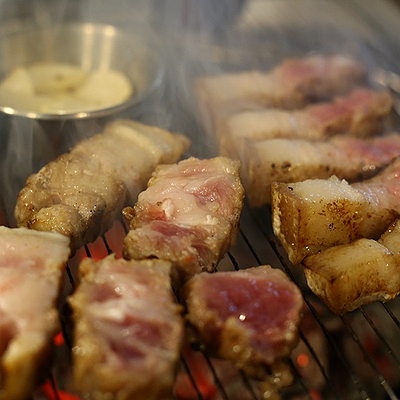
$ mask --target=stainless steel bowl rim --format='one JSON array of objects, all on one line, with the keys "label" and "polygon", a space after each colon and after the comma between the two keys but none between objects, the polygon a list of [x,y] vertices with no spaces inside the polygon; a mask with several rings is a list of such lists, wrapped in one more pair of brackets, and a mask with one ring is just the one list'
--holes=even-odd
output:
[{"label": "stainless steel bowl rim", "polygon": [[[29,119],[42,120],[69,120],[89,118],[98,118],[105,117],[122,112],[138,104],[155,92],[156,88],[160,86],[164,78],[165,73],[163,64],[159,56],[157,60],[158,65],[157,72],[154,78],[144,91],[134,94],[127,100],[121,103],[111,107],[89,110],[83,110],[78,112],[52,113],[42,113],[17,109],[12,107],[0,105],[0,112],[12,116],[24,117]],[[109,32],[114,32],[126,36],[129,34],[122,29],[112,25],[99,23],[85,22],[72,22],[63,24],[61,28],[80,26],[91,28],[103,29]],[[31,29],[23,33],[34,32],[40,32],[42,29]],[[11,36],[21,35],[21,32],[14,32]],[[42,31],[53,29],[55,27],[43,28]],[[143,45],[149,45],[144,42]]]}]

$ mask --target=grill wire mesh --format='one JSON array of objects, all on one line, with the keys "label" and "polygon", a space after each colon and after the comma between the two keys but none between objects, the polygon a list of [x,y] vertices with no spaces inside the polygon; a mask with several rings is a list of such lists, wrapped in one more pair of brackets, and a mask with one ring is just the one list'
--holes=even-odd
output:
[{"label": "grill wire mesh", "polygon": [[[308,290],[301,267],[291,265],[283,249],[272,233],[270,209],[251,210],[245,205],[243,212],[237,241],[219,265],[217,270],[236,270],[266,264],[284,270],[302,290],[305,306],[299,332],[299,343],[287,363],[293,375],[293,384],[281,392],[282,400],[362,399],[383,400],[400,398],[400,298],[395,299],[385,304],[378,302],[358,309],[341,317],[334,315]],[[263,398],[258,384],[226,363],[210,357],[200,349],[186,349],[182,352],[176,387],[177,400],[258,400]],[[69,262],[64,278],[63,292],[59,306],[62,330],[55,350],[54,361],[50,376],[34,395],[34,400],[77,400],[70,385],[71,362],[70,356],[73,345],[69,310],[65,303],[66,297],[72,292],[77,281],[78,262],[84,257],[100,258],[112,252],[121,255],[122,239],[127,232],[125,221],[118,221],[113,228],[94,243],[84,247]],[[178,118],[184,117],[186,109],[178,110],[174,115]],[[191,119],[187,124],[192,127]]]},{"label": "grill wire mesh", "polygon": [[[219,264],[218,270],[234,270],[265,264],[284,270],[302,290],[305,306],[299,333],[299,344],[287,362],[293,375],[293,384],[286,388],[280,393],[283,400],[362,399],[398,399],[400,379],[400,302],[398,298],[386,303],[377,303],[362,307],[341,317],[333,314],[307,288],[301,268],[292,266],[286,257],[285,253],[271,231],[270,209],[252,210],[244,206],[237,243]],[[183,349],[177,380],[176,391],[178,400],[258,400],[264,398],[258,384],[239,371],[234,370],[227,362],[212,358],[200,349]],[[86,246],[70,261],[65,272],[64,291],[60,305],[60,312],[63,342],[55,349],[55,360],[49,379],[34,396],[34,400],[77,400],[70,385],[72,335],[69,311],[65,304],[65,297],[73,291],[76,281],[79,261],[84,257],[100,258],[112,252],[121,256],[122,240],[127,231],[125,221],[118,221],[113,228],[94,243]]]}]

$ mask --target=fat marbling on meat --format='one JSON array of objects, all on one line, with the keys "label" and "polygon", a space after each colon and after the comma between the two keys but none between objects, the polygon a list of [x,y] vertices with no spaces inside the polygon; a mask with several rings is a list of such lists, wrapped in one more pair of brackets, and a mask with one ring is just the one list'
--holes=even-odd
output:
[{"label": "fat marbling on meat", "polygon": [[307,256],[330,247],[350,243],[357,239],[363,238],[378,239],[400,213],[400,204],[399,200],[400,188],[400,159],[398,156],[385,168],[373,177],[367,180],[350,184],[346,181],[333,177],[329,179],[311,179],[300,182],[290,183],[272,183],[272,218],[273,230],[288,254],[290,261],[294,264],[298,264]]},{"label": "fat marbling on meat", "polygon": [[239,176],[239,162],[223,157],[217,157],[209,159],[200,159],[191,157],[176,164],[158,166],[148,184],[148,188],[140,194],[134,207],[125,209],[125,214],[130,220],[130,230],[124,241],[124,254],[126,258],[142,259],[155,257],[173,262],[179,281],[202,271],[213,271],[230,246],[235,243],[244,196],[244,191]]},{"label": "fat marbling on meat", "polygon": [[26,185],[19,193],[15,210],[15,215],[18,225],[41,231],[56,231],[71,238],[72,253],[86,243],[94,241],[98,236],[106,231],[119,216],[124,205],[136,200],[138,193],[145,188],[146,184],[154,169],[160,163],[176,162],[189,145],[189,140],[183,135],[171,133],[163,129],[128,120],[118,120],[107,125],[104,132],[81,141],[68,153],[62,155],[54,161],[46,165],[37,173],[30,176],[27,180]]},{"label": "fat marbling on meat", "polygon": [[59,297],[62,275],[70,253],[69,240],[61,234],[48,232],[39,232],[22,228],[14,228],[0,227],[0,400],[13,400],[26,399],[31,396],[36,385],[46,377],[50,364],[54,335],[59,332],[60,326],[56,304]]},{"label": "fat marbling on meat", "polygon": [[400,134],[395,133],[363,139],[342,135],[322,141],[317,141],[302,139],[268,139],[259,141],[245,140],[240,145],[241,175],[250,207],[260,207],[271,202],[271,183],[276,182],[296,182],[308,179],[328,178],[334,175],[341,179],[351,182],[369,178],[382,168],[387,165],[400,154]]},{"label": "fat marbling on meat", "polygon": [[86,259],[81,262],[79,269],[80,282],[75,292],[70,296],[68,301],[72,308],[74,325],[73,358],[73,382],[77,391],[85,398],[96,399],[141,400],[160,400],[173,399],[173,386],[183,338],[183,321],[180,313],[182,308],[175,302],[170,281],[170,263],[159,260],[126,261],[111,255],[101,260]]},{"label": "fat marbling on meat", "polygon": [[303,260],[304,271],[307,283],[311,290],[336,314],[342,314],[355,309],[360,306],[377,301],[387,301],[397,296],[400,292],[400,220],[396,220],[378,240],[362,238],[351,243],[333,247],[308,257]]},{"label": "fat marbling on meat", "polygon": [[380,133],[391,124],[390,115],[393,108],[393,98],[389,91],[366,88],[356,88],[347,95],[338,97],[331,102],[313,103],[302,109],[292,110],[286,110],[275,108],[258,109],[250,110],[228,115],[226,119],[221,118],[217,125],[216,132],[219,142],[220,152],[228,154],[233,151],[236,143],[241,138],[250,138],[256,140],[275,138],[300,138],[312,140],[320,140],[340,134],[344,134],[357,137],[366,137]]},{"label": "fat marbling on meat", "polygon": [[289,356],[298,341],[298,327],[301,317],[303,302],[300,290],[288,277],[283,271],[273,268],[267,265],[242,270],[211,273],[203,272],[193,277],[183,286],[182,294],[187,310],[186,318],[194,332],[195,340],[206,345],[212,354],[231,360],[238,367],[256,378],[263,379],[266,372],[264,366],[272,366],[275,362]]},{"label": "fat marbling on meat", "polygon": [[269,71],[259,71],[255,70],[227,73],[211,76],[201,76],[197,78],[196,83],[199,98],[214,106],[219,105],[237,103],[242,106],[261,105],[265,107],[298,108],[305,105],[308,101],[330,98],[336,95],[346,93],[353,87],[364,81],[367,73],[361,63],[341,55],[314,55],[306,57],[286,59]]},{"label": "fat marbling on meat", "polygon": [[335,96],[346,93],[366,80],[366,71],[363,65],[359,62],[341,55],[313,55],[304,57],[287,59],[270,70],[265,71],[255,70],[226,73],[197,77],[195,81],[195,91],[199,110],[204,125],[207,131],[213,133],[220,118],[232,113],[252,109],[256,107],[271,107],[287,109],[301,108],[311,101],[329,99]]}]

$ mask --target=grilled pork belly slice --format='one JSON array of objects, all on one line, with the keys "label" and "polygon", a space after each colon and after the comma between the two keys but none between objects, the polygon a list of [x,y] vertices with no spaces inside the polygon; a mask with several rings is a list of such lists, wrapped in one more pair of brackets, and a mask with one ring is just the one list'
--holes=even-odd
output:
[{"label": "grilled pork belly slice", "polygon": [[15,215],[18,225],[41,231],[56,231],[71,238],[72,253],[86,243],[94,241],[98,236],[106,231],[119,216],[125,203],[135,201],[139,192],[144,189],[153,169],[160,163],[174,162],[178,160],[189,143],[187,138],[179,134],[174,134],[162,129],[127,120],[120,120],[107,125],[104,133],[96,135],[80,142],[71,151],[45,166],[36,174],[31,175],[28,179],[26,185],[19,194],[15,210]]},{"label": "grilled pork belly slice", "polygon": [[170,263],[159,260],[127,261],[111,255],[97,262],[86,258],[80,265],[80,282],[76,290],[68,300],[73,310],[74,328],[73,365],[73,381],[78,392],[85,398],[98,399],[110,399],[161,400],[173,398],[173,385],[183,337],[183,320],[180,314],[181,308],[174,300],[170,279]]},{"label": "grilled pork belly slice", "polygon": [[45,378],[51,358],[54,336],[60,328],[56,304],[59,296],[62,274],[69,256],[69,239],[57,233],[31,231],[25,228],[13,228],[0,227],[0,399],[5,400],[28,399],[41,379]]},{"label": "grilled pork belly slice", "polygon": [[130,230],[124,241],[124,257],[130,259],[156,258],[171,261],[174,265],[178,280],[187,278],[201,271],[213,271],[230,246],[236,242],[237,231],[244,198],[244,191],[239,176],[239,162],[222,157],[201,160],[191,157],[176,164],[158,166],[148,184],[148,188],[140,194],[134,208],[127,208],[123,211],[130,222]]},{"label": "grilled pork belly slice", "polygon": [[273,69],[265,72],[256,70],[222,74],[213,76],[202,76],[197,78],[195,82],[195,90],[199,109],[204,125],[208,131],[214,132],[215,124],[222,114],[252,109],[256,107],[273,107],[286,109],[303,108],[308,102],[329,98],[346,93],[354,87],[365,81],[366,71],[362,64],[356,61],[340,55],[333,55],[327,56],[317,55],[301,58],[287,59]]},{"label": "grilled pork belly slice", "polygon": [[365,137],[380,132],[388,123],[388,117],[393,107],[393,99],[389,91],[375,90],[364,88],[356,88],[348,95],[335,98],[332,102],[312,104],[300,110],[267,109],[246,111],[230,115],[225,122],[220,122],[219,132],[221,152],[225,147],[229,148],[230,143],[240,138],[250,138],[259,140],[279,137],[284,138],[324,139],[337,134],[346,134],[359,137]]},{"label": "grilled pork belly slice", "polygon": [[210,104],[217,105],[232,103],[243,103],[247,105],[260,105],[266,107],[297,108],[304,106],[307,102],[319,99],[324,99],[348,92],[351,88],[365,80],[366,72],[364,68],[359,62],[340,55],[324,56],[320,54],[308,57],[287,59],[269,71],[264,72],[256,70],[222,74],[214,76],[204,76],[197,78],[196,85],[197,93],[201,99]]},{"label": "grilled pork belly slice", "polygon": [[308,179],[328,178],[334,175],[341,179],[353,182],[357,180],[369,178],[381,168],[387,165],[400,154],[400,135],[394,132],[393,134],[365,139],[354,138],[347,136],[336,136],[325,141],[315,141],[300,139],[269,139],[261,141],[247,140],[242,141],[240,146],[241,176],[250,207],[260,207],[271,202],[271,183],[276,182],[296,182]]},{"label": "grilled pork belly slice", "polygon": [[206,345],[210,351],[223,358],[233,361],[238,368],[244,370],[252,376],[263,379],[266,372],[264,366],[270,366],[289,355],[298,342],[298,327],[301,317],[303,302],[300,290],[282,271],[265,265],[238,271],[218,272],[211,274],[204,272],[193,277],[185,284],[182,291],[187,309],[187,319],[198,341]]},{"label": "grilled pork belly slice", "polygon": [[341,314],[353,310],[362,305],[378,301],[387,301],[397,296],[400,292],[400,220],[396,220],[389,228],[377,241],[370,239],[360,239],[350,244],[333,247],[304,259],[303,263],[307,284],[314,293],[323,300],[334,313]]},{"label": "grilled pork belly slice", "polygon": [[330,247],[349,243],[361,238],[378,239],[399,214],[400,210],[399,194],[400,190],[400,158],[397,158],[378,174],[368,180],[361,182],[350,184],[346,181],[333,177],[327,180],[315,179],[294,183],[273,183],[271,188],[272,200],[272,218],[273,230],[288,254],[290,261],[294,264],[298,264],[307,256]]}]

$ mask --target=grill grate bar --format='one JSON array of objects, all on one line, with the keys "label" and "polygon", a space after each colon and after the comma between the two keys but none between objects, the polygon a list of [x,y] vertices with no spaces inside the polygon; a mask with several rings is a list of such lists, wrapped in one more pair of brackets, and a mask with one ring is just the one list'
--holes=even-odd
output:
[{"label": "grill grate bar", "polygon": [[299,372],[295,365],[291,359],[289,359],[289,363],[292,371],[295,375],[296,381],[301,387],[301,392],[299,391],[301,395],[306,395],[307,400],[314,400],[313,396],[308,386]]},{"label": "grill grate bar", "polygon": [[380,304],[381,304],[393,321],[399,330],[400,330],[400,322],[396,316],[395,316],[390,308],[385,303],[381,302]]},{"label": "grill grate bar", "polygon": [[[302,288],[303,298],[308,308],[321,329],[325,337],[328,341],[341,363],[346,369],[349,374],[350,380],[358,389],[358,391],[362,399],[367,400],[370,398],[367,393],[366,389],[354,370],[346,357],[332,336],[319,314],[311,303],[309,299],[306,295],[307,291],[294,275],[292,271],[293,266],[289,265],[284,256],[278,247],[278,243],[275,239],[272,233],[268,232],[270,229],[264,227],[261,221],[270,220],[270,215],[260,217],[252,212],[253,223],[259,228],[263,235],[270,245],[284,270],[293,281],[297,285]],[[325,382],[329,385],[330,378]],[[266,226],[270,227],[267,221]],[[318,362],[316,363],[319,365],[322,363]],[[319,371],[323,374],[323,370]]]},{"label": "grill grate bar", "polygon": [[366,312],[364,308],[365,307],[360,307],[360,311],[377,336],[388,352],[395,362],[397,369],[399,369],[400,371],[400,359],[398,358],[393,350],[385,338],[369,316]]},{"label": "grill grate bar", "polygon": [[205,400],[204,397],[198,387],[196,380],[193,375],[189,366],[185,358],[186,357],[181,356],[181,364],[185,370],[190,381],[193,387],[197,394],[198,398],[198,400]]},{"label": "grill grate bar", "polygon": [[299,334],[300,338],[306,346],[308,350],[313,357],[317,364],[321,373],[323,376],[328,386],[328,388],[330,392],[336,399],[340,400],[342,396],[341,395],[336,389],[335,387],[329,378],[326,370],[314,349],[304,334],[302,330],[303,329],[299,329]]},{"label": "grill grate bar", "polygon": [[340,316],[341,319],[351,334],[354,341],[358,346],[369,365],[373,368],[382,386],[385,390],[391,400],[398,400],[398,398],[395,394],[385,378],[382,374],[380,370],[371,357],[361,342],[358,336],[353,329],[344,316]]},{"label": "grill grate bar", "polygon": [[228,396],[225,390],[223,385],[220,380],[212,363],[208,355],[203,352],[202,352],[206,362],[209,368],[212,373],[214,381],[215,384],[218,389],[223,400],[229,400]]}]

